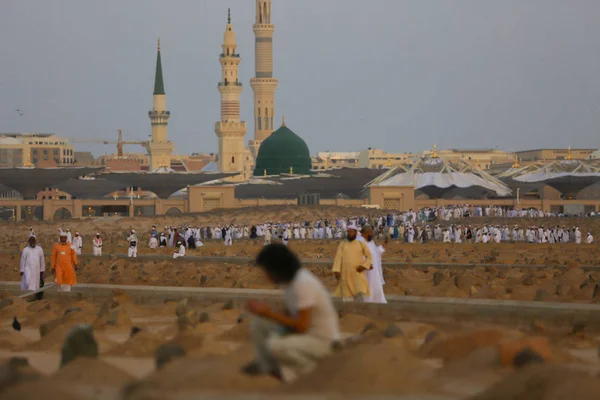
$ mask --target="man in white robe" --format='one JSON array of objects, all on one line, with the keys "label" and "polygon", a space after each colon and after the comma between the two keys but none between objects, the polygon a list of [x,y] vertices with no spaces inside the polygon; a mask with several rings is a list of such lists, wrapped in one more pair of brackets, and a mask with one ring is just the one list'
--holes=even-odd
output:
[{"label": "man in white robe", "polygon": [[66,236],[67,234],[67,243],[72,243],[72,236],[70,230],[71,229],[67,229]]},{"label": "man in white robe", "polygon": [[178,241],[176,246],[176,250],[173,255],[173,258],[176,259],[184,257],[186,252],[186,249],[182,242],[183,241]]},{"label": "man in white robe", "polygon": [[586,239],[586,243],[588,244],[592,244],[594,240],[593,236],[592,236],[591,232],[588,232],[588,235]]},{"label": "man in white robe", "polygon": [[267,246],[271,244],[271,240],[272,236],[270,228],[266,228],[264,231],[264,245]]},{"label": "man in white robe", "polygon": [[450,238],[450,234],[448,230],[449,229],[444,229],[443,234],[443,243],[449,243],[451,242]]},{"label": "man in white robe", "polygon": [[21,287],[22,290],[37,291],[40,287],[40,281],[43,277],[45,268],[44,254],[42,248],[36,245],[36,236],[29,236],[28,246],[23,249],[20,264],[20,274],[22,278]]},{"label": "man in white robe", "polygon": [[81,255],[82,247],[82,238],[79,234],[79,232],[75,232],[75,236],[72,241],[72,247],[75,251],[77,255]]},{"label": "man in white robe", "polygon": [[137,256],[137,252],[138,246],[137,248],[138,243],[138,239],[134,229],[132,229],[130,235],[127,239],[129,247],[128,248],[128,257],[132,258],[136,258]]},{"label": "man in white robe", "polygon": [[576,228],[574,235],[575,237],[575,243],[577,244],[581,244],[581,242],[582,236],[580,230],[579,232],[579,228]]},{"label": "man in white robe", "polygon": [[93,240],[93,255],[96,256],[101,256],[102,254],[102,245],[103,247],[102,239],[100,233],[97,233],[95,238]]},{"label": "man in white robe", "polygon": [[366,276],[369,284],[370,292],[370,296],[366,297],[363,301],[373,303],[387,303],[383,289],[385,282],[383,277],[382,262],[381,256],[385,251],[384,245],[377,246],[373,240],[373,229],[369,226],[363,228],[361,234],[366,241],[367,246],[371,253],[372,257],[372,269],[366,271]]}]

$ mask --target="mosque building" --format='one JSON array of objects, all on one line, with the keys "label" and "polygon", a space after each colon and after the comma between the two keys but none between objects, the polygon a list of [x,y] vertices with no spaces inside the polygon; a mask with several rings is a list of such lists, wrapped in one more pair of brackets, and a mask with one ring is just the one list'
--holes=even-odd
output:
[{"label": "mosque building", "polygon": [[309,174],[311,169],[311,159],[307,145],[302,139],[283,124],[276,132],[274,127],[275,115],[275,92],[279,82],[273,75],[273,44],[274,26],[271,22],[271,0],[256,0],[256,19],[253,28],[255,36],[255,76],[250,82],[254,95],[254,138],[248,142],[248,146],[244,148],[244,137],[247,130],[246,123],[240,120],[240,96],[243,88],[239,76],[240,55],[237,50],[236,38],[231,21],[231,13],[229,12],[221,54],[219,59],[222,69],[222,76],[218,86],[221,97],[221,120],[215,124],[215,132],[218,138],[218,170],[225,173],[240,172],[239,179],[247,180],[252,176],[276,175],[284,173]]},{"label": "mosque building", "polygon": [[256,159],[256,163],[254,171],[254,176],[261,176],[287,174],[310,174],[312,166],[312,161],[306,142],[287,127],[284,120],[281,127],[262,142]]}]

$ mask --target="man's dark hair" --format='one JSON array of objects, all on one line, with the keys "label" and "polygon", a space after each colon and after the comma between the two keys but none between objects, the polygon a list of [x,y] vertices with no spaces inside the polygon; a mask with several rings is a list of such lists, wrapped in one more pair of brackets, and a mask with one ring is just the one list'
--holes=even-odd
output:
[{"label": "man's dark hair", "polygon": [[290,283],[294,278],[297,272],[301,267],[299,259],[287,247],[282,244],[272,244],[263,248],[256,258],[256,264],[263,268],[275,283],[280,284]]}]

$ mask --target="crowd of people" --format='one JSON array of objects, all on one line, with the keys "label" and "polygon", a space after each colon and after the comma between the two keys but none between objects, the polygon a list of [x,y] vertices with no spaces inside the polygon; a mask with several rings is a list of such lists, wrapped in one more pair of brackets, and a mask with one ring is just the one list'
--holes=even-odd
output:
[{"label": "crowd of people", "polygon": [[[256,359],[242,368],[243,372],[252,375],[268,374],[286,382],[291,382],[301,375],[312,371],[320,360],[330,354],[341,339],[337,314],[328,291],[319,278],[303,267],[298,259],[287,247],[288,240],[317,239],[336,239],[340,241],[333,264],[333,274],[338,282],[333,295],[345,302],[361,302],[386,303],[382,262],[388,240],[403,240],[408,243],[436,241],[450,243],[491,243],[525,241],[531,243],[593,243],[593,237],[589,231],[585,239],[577,227],[569,228],[559,224],[548,226],[511,227],[487,224],[441,224],[435,222],[480,216],[522,218],[561,217],[537,211],[509,210],[497,207],[482,208],[478,207],[456,206],[369,217],[340,218],[333,220],[321,219],[314,222],[266,223],[254,226],[180,227],[167,226],[160,232],[153,226],[148,243],[149,248],[172,247],[174,259],[184,257],[187,249],[203,246],[203,240],[222,240],[226,246],[231,246],[234,240],[246,239],[263,241],[265,245],[256,259],[257,265],[262,268],[273,283],[284,287],[285,313],[272,310],[266,302],[255,300],[248,301],[247,310],[251,318],[251,337],[256,349]],[[76,284],[77,258],[82,253],[83,239],[77,231],[74,235],[68,230],[59,230],[59,241],[53,245],[51,267],[59,290],[68,291]],[[28,245],[22,252],[21,263],[22,289],[34,291],[44,285],[45,262],[43,250],[37,245],[35,232],[30,228]],[[139,239],[133,228],[127,235],[128,257],[136,257]],[[98,232],[92,240],[94,256],[102,255],[102,237]],[[275,238],[280,243],[270,244]]]}]

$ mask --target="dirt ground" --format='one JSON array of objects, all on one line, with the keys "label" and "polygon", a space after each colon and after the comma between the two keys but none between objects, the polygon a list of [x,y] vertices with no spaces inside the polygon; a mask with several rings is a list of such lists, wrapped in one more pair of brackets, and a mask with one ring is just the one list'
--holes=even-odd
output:
[{"label": "dirt ground", "polygon": [[[258,394],[278,399],[293,394],[353,399],[362,396],[391,395],[440,396],[445,399],[600,399],[598,347],[600,338],[581,325],[556,332],[535,324],[524,330],[473,323],[467,326],[427,323],[397,317],[383,320],[371,315],[341,314],[341,330],[356,339],[319,365],[316,370],[288,386],[268,377],[250,378],[241,374],[238,369],[253,358],[248,319],[237,322],[244,310],[224,308],[223,303],[192,307],[170,302],[157,306],[140,306],[118,291],[104,304],[56,299],[28,303],[3,293],[0,302],[0,399],[37,399],[42,392],[47,399],[183,399],[212,394]],[[599,245],[559,244],[535,245],[510,243],[482,245],[432,243],[411,245],[391,241],[383,260],[416,264],[408,268],[384,267],[385,294],[405,296],[430,296],[595,303],[600,293],[600,270],[583,270],[580,266],[598,265]],[[67,221],[32,224],[45,251],[50,251],[59,227],[83,233],[84,253],[91,252],[91,236],[98,231],[104,235],[105,253],[126,253],[125,233],[133,226],[141,236],[140,254],[172,254],[170,249],[149,250],[145,244],[151,226],[190,224],[199,226],[226,223],[261,223],[265,221],[301,221],[364,214],[364,209],[277,207],[224,211],[190,217]],[[140,285],[241,288],[273,288],[253,263],[229,263],[212,261],[101,259],[83,258],[77,282]],[[79,323],[92,324],[100,355],[98,359],[79,359],[60,369],[60,350],[69,331]],[[212,241],[188,255],[254,257],[261,248],[260,242],[236,241],[231,248]],[[579,225],[582,231],[599,232],[600,219],[489,220],[471,219],[470,224]],[[336,241],[290,241],[290,248],[305,260],[331,260],[336,252]],[[29,223],[16,225],[0,224],[0,249],[19,250],[26,244]],[[185,349],[187,355],[156,371],[153,358],[156,349],[164,343],[175,343]],[[19,281],[19,255],[0,254],[0,281]],[[327,264],[304,263],[332,290],[335,284]],[[533,350],[545,363],[521,368],[518,353],[526,349]],[[471,268],[445,267],[420,267],[419,263],[448,263],[471,264]],[[27,358],[30,365],[9,369],[7,359],[18,356]],[[16,333],[11,327],[14,315],[20,320],[23,330]],[[191,324],[183,326],[177,316],[183,308]],[[503,268],[491,264],[523,264],[531,267]],[[397,336],[389,335],[390,324],[395,324],[402,332]],[[15,376],[32,380],[15,384]],[[132,337],[131,330],[134,326],[142,330]]]},{"label": "dirt ground", "polygon": [[[238,369],[253,358],[253,349],[249,339],[249,323],[247,319],[237,322],[243,310],[227,308],[222,304],[188,307],[182,302],[150,307],[135,304],[124,294],[116,292],[103,304],[55,299],[28,303],[5,294],[1,297],[14,300],[12,304],[0,309],[0,371],[7,368],[8,357],[27,357],[30,366],[18,368],[18,376],[27,376],[30,380],[18,384],[0,372],[0,399],[35,399],[42,392],[47,399],[182,399],[188,396],[215,393],[274,395],[276,399],[288,394],[306,394],[335,395],[347,398],[364,395],[430,394],[462,399],[489,390],[489,396],[506,391],[506,382],[526,379],[529,374],[536,385],[552,385],[557,378],[569,382],[571,370],[583,371],[576,376],[587,389],[585,399],[600,395],[596,378],[585,381],[585,373],[597,374],[600,368],[596,351],[600,338],[585,332],[584,326],[572,331],[551,332],[539,327],[521,331],[495,326],[468,327],[428,324],[397,318],[384,320],[356,314],[341,314],[340,329],[355,340],[318,365],[316,370],[290,385],[283,385],[271,377],[246,377]],[[66,334],[78,323],[92,324],[99,351],[99,359],[79,359],[59,369],[60,351]],[[187,355],[156,371],[153,359],[155,350],[164,343],[178,344]],[[514,358],[520,348],[534,348],[546,361],[540,367],[516,368]],[[10,325],[15,314],[24,328],[19,332],[13,331]],[[192,324],[184,327],[178,322],[177,313],[188,316]],[[392,323],[402,332],[396,336],[385,334]],[[531,396],[531,386],[524,382],[521,389],[526,396]],[[133,326],[141,330],[131,337]],[[547,398],[543,397],[509,397],[516,398]],[[488,399],[508,397],[480,397]],[[562,372],[556,377],[556,369]]]}]

